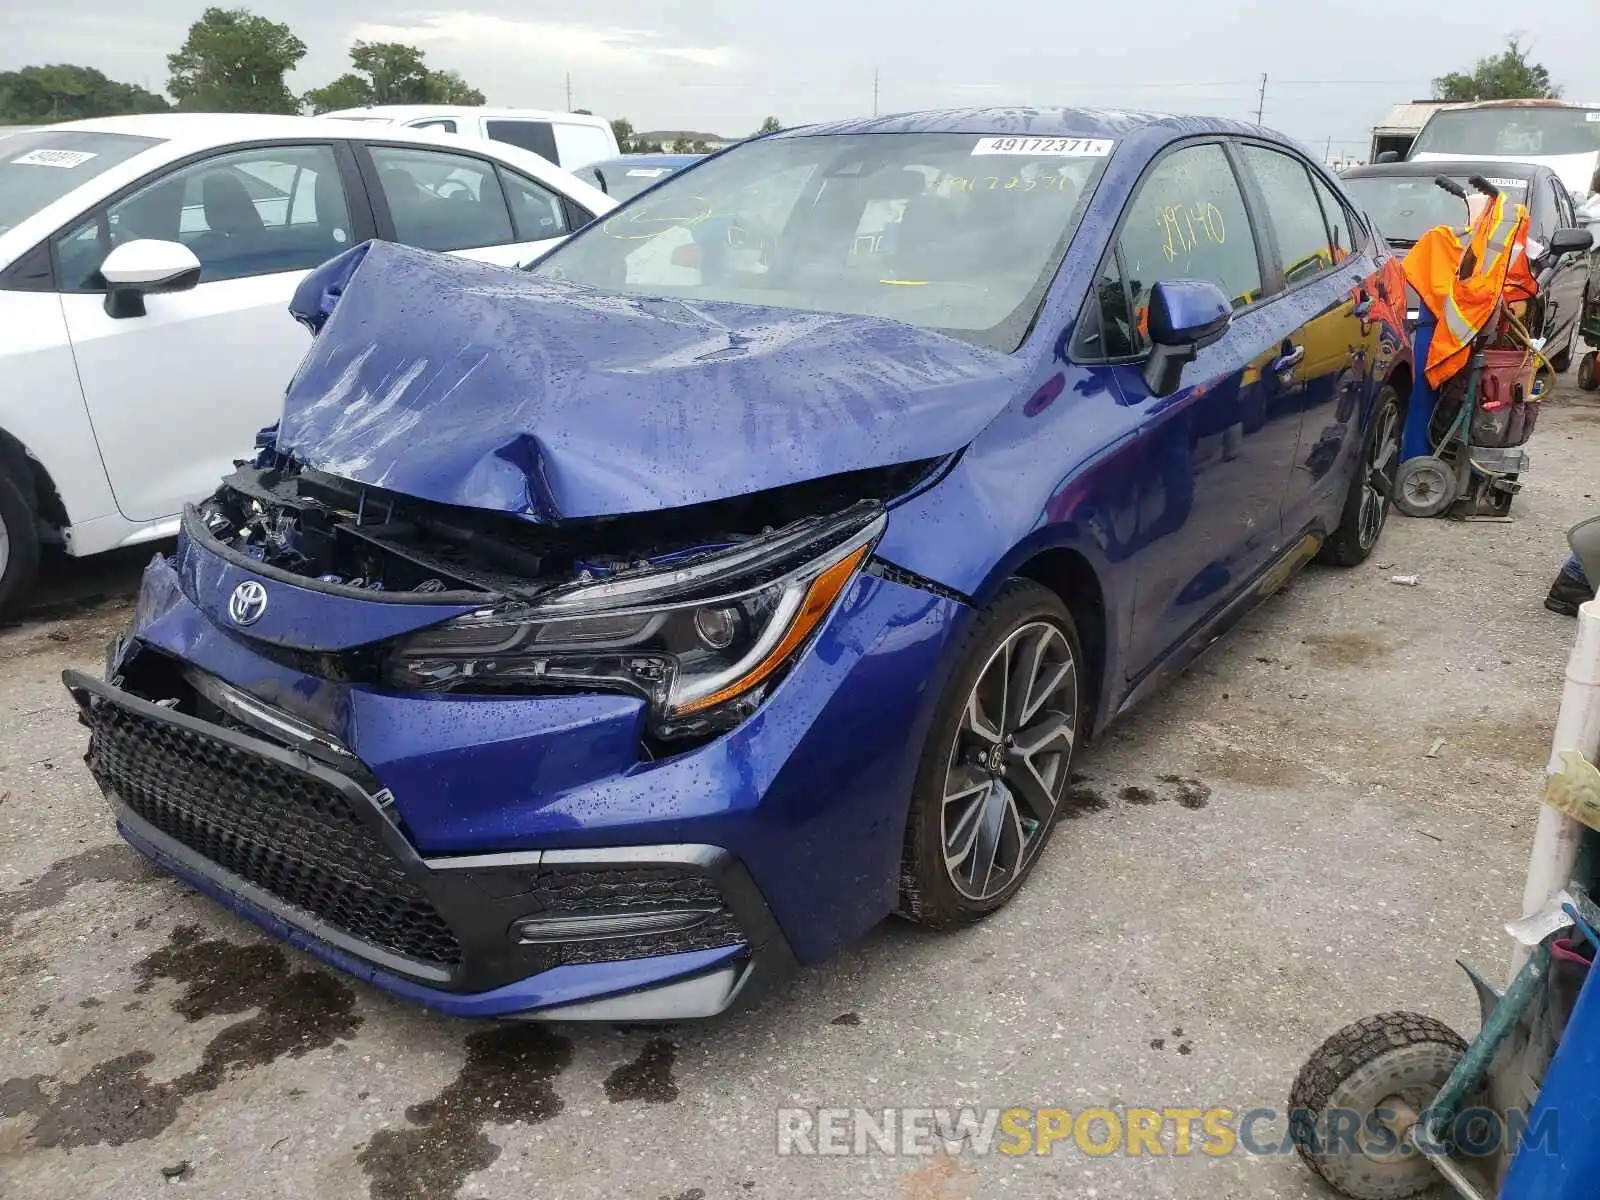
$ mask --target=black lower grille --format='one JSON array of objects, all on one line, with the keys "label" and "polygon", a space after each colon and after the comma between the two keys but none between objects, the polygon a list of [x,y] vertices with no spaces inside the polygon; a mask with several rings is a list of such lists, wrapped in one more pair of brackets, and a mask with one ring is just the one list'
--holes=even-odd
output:
[{"label": "black lower grille", "polygon": [[92,733],[87,761],[97,781],[149,824],[234,875],[363,942],[408,959],[453,967],[462,960],[461,948],[452,930],[371,828],[364,824],[338,789],[318,777],[190,729],[153,720],[108,702],[91,704],[88,715]]},{"label": "black lower grille", "polygon": [[549,869],[542,873],[531,896],[547,914],[645,912],[693,907],[716,910],[706,919],[689,928],[668,933],[654,933],[639,937],[566,942],[551,948],[554,960],[562,964],[597,963],[640,957],[717,948],[743,942],[747,936],[735,915],[725,906],[724,897],[712,877],[672,866],[595,866],[578,869]]}]

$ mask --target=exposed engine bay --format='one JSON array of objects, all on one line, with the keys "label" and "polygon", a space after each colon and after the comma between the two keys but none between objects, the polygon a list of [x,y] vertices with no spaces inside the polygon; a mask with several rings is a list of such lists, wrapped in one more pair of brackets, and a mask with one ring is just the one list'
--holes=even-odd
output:
[{"label": "exposed engine bay", "polygon": [[701,505],[631,515],[544,524],[497,512],[444,505],[348,481],[286,460],[270,466],[241,465],[198,510],[206,530],[216,541],[269,567],[328,585],[378,592],[451,593],[532,601],[556,588],[605,580],[619,574],[665,570],[865,504],[880,508],[930,476],[936,463],[927,461],[859,471]]}]

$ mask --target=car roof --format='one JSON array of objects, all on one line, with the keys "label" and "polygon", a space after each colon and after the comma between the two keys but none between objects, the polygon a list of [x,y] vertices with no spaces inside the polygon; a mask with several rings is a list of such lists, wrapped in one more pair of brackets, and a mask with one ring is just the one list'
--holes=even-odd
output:
[{"label": "car roof", "polygon": [[1550,170],[1546,166],[1524,162],[1500,160],[1492,161],[1469,159],[1439,159],[1371,164],[1349,168],[1341,174],[1341,178],[1350,179],[1386,177],[1436,176],[1441,174],[1450,176],[1478,174],[1527,179]]},{"label": "car roof", "polygon": [[[330,124],[322,117],[234,113],[158,113],[86,119],[49,126],[53,130],[127,134],[155,138],[201,149],[213,145],[278,138],[354,136],[348,125],[338,125],[336,133],[330,131]],[[410,131],[426,137],[428,131]]]},{"label": "car roof", "polygon": [[609,126],[607,119],[592,115],[529,108],[449,105],[379,105],[336,110],[322,115],[331,119],[360,116],[375,116],[400,121],[432,116],[463,117],[514,118]]},{"label": "car roof", "polygon": [[767,136],[775,138],[858,133],[949,133],[1057,137],[1067,136],[1118,138],[1145,128],[1164,127],[1179,133],[1226,133],[1264,136],[1283,141],[1281,134],[1232,119],[1113,109],[1050,107],[975,107],[904,113],[836,121],[782,131]]}]

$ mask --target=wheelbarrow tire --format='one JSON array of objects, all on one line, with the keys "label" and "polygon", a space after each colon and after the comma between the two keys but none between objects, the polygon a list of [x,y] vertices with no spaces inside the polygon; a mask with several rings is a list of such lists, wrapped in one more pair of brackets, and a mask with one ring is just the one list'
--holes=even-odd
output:
[{"label": "wheelbarrow tire", "polygon": [[1453,465],[1434,455],[1422,455],[1401,462],[1395,476],[1393,503],[1405,515],[1416,518],[1431,518],[1445,512],[1456,499],[1456,474]]},{"label": "wheelbarrow tire", "polygon": [[1597,351],[1589,350],[1580,361],[1577,377],[1577,383],[1579,388],[1584,391],[1593,391],[1600,390],[1600,373],[1597,373]]},{"label": "wheelbarrow tire", "polygon": [[1441,1181],[1431,1163],[1416,1150],[1371,1158],[1347,1138],[1329,1137],[1328,1116],[1336,1110],[1357,1113],[1362,1125],[1355,1140],[1366,1137],[1366,1116],[1390,1097],[1399,1096],[1419,1114],[1427,1109],[1467,1050],[1467,1043],[1447,1025],[1423,1014],[1391,1011],[1363,1019],[1340,1030],[1323,1043],[1302,1068],[1290,1092],[1289,1105],[1297,1150],[1310,1167],[1337,1192],[1354,1200],[1401,1200],[1424,1193]]}]

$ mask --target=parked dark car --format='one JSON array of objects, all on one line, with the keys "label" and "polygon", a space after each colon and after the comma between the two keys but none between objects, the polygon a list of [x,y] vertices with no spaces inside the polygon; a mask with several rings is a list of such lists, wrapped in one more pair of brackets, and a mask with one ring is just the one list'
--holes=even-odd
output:
[{"label": "parked dark car", "polygon": [[700,160],[704,155],[688,154],[635,154],[594,163],[573,172],[578,178],[597,187],[619,203],[631,198],[679,170]]},{"label": "parked dark car", "polygon": [[[843,121],[756,138],[662,182],[524,273],[372,241],[312,272],[291,308],[316,337],[258,454],[185,518],[175,555],[154,560],[105,676],[66,673],[91,734],[88,760],[128,841],[161,864],[278,935],[387,990],[457,1015],[624,1020],[707,1016],[749,999],[764,981],[831,955],[894,911],[938,929],[982,919],[1019,893],[1064,811],[1075,750],[1186,665],[1311,558],[1351,567],[1371,555],[1385,522],[1410,371],[1399,266],[1335,179],[1294,143],[1233,120],[1009,107]],[[703,261],[691,234],[714,213],[734,253]]]},{"label": "parked dark car", "polygon": [[[1529,207],[1530,237],[1548,249],[1557,231],[1579,227],[1573,203],[1559,176],[1547,166],[1500,161],[1451,160],[1397,162],[1350,168],[1341,175],[1347,189],[1364,208],[1388,243],[1402,254],[1430,228],[1442,224],[1463,227],[1467,215],[1462,201],[1431,182],[1441,174],[1467,187],[1472,174],[1486,178],[1512,201]],[[1554,268],[1539,301],[1531,332],[1546,339],[1546,352],[1557,371],[1567,370],[1577,349],[1578,324],[1588,268],[1585,251],[1566,251],[1532,263],[1535,273]],[[1408,296],[1408,320],[1415,321],[1417,300]]]}]

